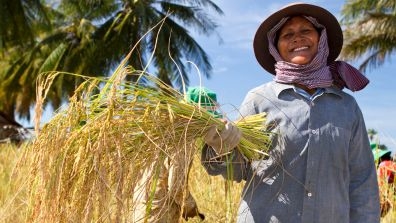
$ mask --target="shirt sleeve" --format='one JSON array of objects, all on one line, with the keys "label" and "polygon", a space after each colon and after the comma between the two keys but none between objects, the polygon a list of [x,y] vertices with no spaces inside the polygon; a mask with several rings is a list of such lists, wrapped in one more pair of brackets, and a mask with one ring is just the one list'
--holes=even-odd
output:
[{"label": "shirt sleeve", "polygon": [[350,142],[349,157],[350,185],[349,184],[350,210],[350,223],[369,222],[380,222],[380,208],[379,193],[376,170],[374,159],[372,154],[366,129],[362,114],[358,106],[356,110],[357,119],[352,130],[353,134]]}]

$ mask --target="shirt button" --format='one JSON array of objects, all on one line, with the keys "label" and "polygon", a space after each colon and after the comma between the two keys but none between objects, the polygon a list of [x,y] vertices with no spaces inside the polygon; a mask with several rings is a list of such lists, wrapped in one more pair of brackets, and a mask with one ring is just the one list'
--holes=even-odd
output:
[{"label": "shirt button", "polygon": [[306,195],[309,197],[313,196],[312,195],[312,193],[310,192]]}]

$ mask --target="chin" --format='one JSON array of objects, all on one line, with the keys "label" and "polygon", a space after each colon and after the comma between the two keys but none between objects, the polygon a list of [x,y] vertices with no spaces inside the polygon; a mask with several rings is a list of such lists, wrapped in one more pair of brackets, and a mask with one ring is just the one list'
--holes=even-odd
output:
[{"label": "chin", "polygon": [[289,61],[292,63],[302,65],[308,64],[311,60],[307,58],[294,58]]}]

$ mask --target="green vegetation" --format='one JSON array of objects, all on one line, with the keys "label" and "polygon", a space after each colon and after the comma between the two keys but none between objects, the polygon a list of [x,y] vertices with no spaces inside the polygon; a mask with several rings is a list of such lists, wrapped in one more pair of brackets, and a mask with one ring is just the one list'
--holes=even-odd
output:
[{"label": "green vegetation", "polygon": [[341,12],[342,19],[342,23],[345,27],[344,32],[344,45],[341,54],[342,58],[351,60],[362,59],[359,69],[364,72],[367,68],[376,68],[380,66],[395,52],[396,46],[396,27],[395,23],[396,19],[396,5],[394,0],[347,0]]},{"label": "green vegetation", "polygon": [[[3,2],[0,8],[0,64],[2,68],[0,74],[0,109],[11,118],[19,117],[31,119],[31,107],[35,105],[36,89],[36,81],[40,73],[50,71],[56,71],[82,74],[86,76],[108,77],[129,51],[134,48],[128,64],[137,70],[146,70],[153,73],[170,86],[179,88],[184,84],[188,85],[189,81],[188,74],[192,65],[186,61],[192,61],[201,71],[202,75],[209,77],[212,69],[208,56],[202,47],[195,41],[190,32],[194,31],[202,35],[209,35],[214,33],[217,26],[209,14],[216,15],[221,15],[222,11],[216,4],[209,0],[191,1],[172,1],[101,0],[79,1],[62,0],[56,1],[38,1],[17,0]],[[67,75],[59,75],[48,92],[46,104],[56,109],[62,104],[68,101],[74,90],[85,80]]]}]

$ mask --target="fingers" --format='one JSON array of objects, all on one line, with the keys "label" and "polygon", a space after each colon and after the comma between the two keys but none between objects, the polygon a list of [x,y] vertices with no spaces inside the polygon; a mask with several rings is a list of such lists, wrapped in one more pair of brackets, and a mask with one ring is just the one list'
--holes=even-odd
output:
[{"label": "fingers", "polygon": [[236,126],[232,125],[229,121],[228,124],[227,122],[223,131],[221,131],[220,135],[223,140],[225,140],[232,137],[237,133],[235,132],[239,130]]},{"label": "fingers", "polygon": [[220,137],[222,138],[223,142],[226,147],[230,147],[232,149],[236,147],[238,145],[242,134],[239,128],[234,125],[230,124],[232,123],[228,123],[225,125],[225,129],[221,132],[221,136]]},{"label": "fingers", "polygon": [[208,130],[204,138],[204,141],[209,145],[213,144],[217,141],[220,136],[219,134],[216,126],[211,126]]}]

